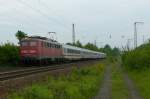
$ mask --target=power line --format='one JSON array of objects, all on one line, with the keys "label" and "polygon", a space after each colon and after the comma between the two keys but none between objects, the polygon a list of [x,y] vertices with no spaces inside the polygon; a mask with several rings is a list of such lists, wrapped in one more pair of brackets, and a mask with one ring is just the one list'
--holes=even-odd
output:
[{"label": "power line", "polygon": [[[11,21],[16,22],[19,26],[23,26],[23,23],[22,25],[21,20],[26,20],[24,21],[22,22],[26,24],[27,24],[28,28],[31,24],[31,26],[37,26],[37,27],[42,29],[46,29],[46,26],[42,27],[38,25],[42,25],[40,24],[35,24],[33,23],[29,20],[26,19],[29,19],[29,16],[25,15],[23,15],[22,14],[21,19],[17,17],[11,16],[8,17],[10,20],[11,18]],[[14,10],[19,13],[16,9],[12,9]],[[11,24],[8,25],[15,25],[13,23]],[[6,18],[8,18],[6,17],[4,17]],[[10,21],[8,22],[10,23]],[[48,27],[47,28],[48,30]]]},{"label": "power line", "polygon": [[52,20],[52,18],[50,18],[47,14],[43,13],[40,9],[35,8],[32,6],[28,4],[22,0],[16,0],[23,5],[24,5],[30,8],[38,13],[49,20],[54,21],[55,23],[59,23],[57,24],[63,26],[66,30],[70,32],[68,29],[69,28],[67,28],[61,23],[54,19]]},{"label": "power line", "polygon": [[[46,4],[43,1],[39,0],[40,5],[43,5],[43,7],[45,7],[46,9],[51,10],[52,13],[55,14],[56,17],[59,18],[59,19],[63,17],[57,14],[56,14],[56,12],[53,11],[53,9],[51,8]],[[66,25],[67,25],[62,23],[66,28],[71,28]],[[60,22],[61,20],[59,20]],[[58,19],[57,20],[58,20]]]}]

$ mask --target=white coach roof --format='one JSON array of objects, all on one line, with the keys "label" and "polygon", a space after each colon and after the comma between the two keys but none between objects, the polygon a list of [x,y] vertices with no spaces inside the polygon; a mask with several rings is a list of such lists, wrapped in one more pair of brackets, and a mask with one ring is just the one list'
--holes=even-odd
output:
[{"label": "white coach roof", "polygon": [[95,53],[99,54],[97,53],[101,54],[105,54],[101,52],[98,52],[86,49],[73,46],[64,44],[62,44],[62,46],[63,48],[72,49],[83,51],[88,52]]}]

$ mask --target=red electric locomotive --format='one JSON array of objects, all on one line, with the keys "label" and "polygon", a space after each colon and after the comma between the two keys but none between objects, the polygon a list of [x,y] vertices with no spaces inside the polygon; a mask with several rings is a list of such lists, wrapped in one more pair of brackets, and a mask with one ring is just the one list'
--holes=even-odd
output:
[{"label": "red electric locomotive", "polygon": [[28,37],[24,39],[21,41],[20,54],[21,58],[21,62],[25,64],[29,64],[33,63],[34,64],[38,63],[42,64],[42,63],[46,64],[51,61],[55,61],[63,59],[62,56],[63,58],[62,46],[61,44],[53,40],[49,39],[45,37],[35,36],[31,37]]}]

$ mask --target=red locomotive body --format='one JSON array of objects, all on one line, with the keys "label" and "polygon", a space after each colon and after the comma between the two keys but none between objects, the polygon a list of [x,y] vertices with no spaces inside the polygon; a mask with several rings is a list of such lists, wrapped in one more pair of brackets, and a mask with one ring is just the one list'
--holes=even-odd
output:
[{"label": "red locomotive body", "polygon": [[20,53],[21,58],[21,62],[25,63],[26,64],[37,63],[41,62],[40,63],[42,62],[47,63],[47,62],[57,60],[62,58],[62,53],[63,55],[61,43],[60,45],[59,43],[49,39],[42,37],[30,37],[25,39],[24,38],[21,42]]}]

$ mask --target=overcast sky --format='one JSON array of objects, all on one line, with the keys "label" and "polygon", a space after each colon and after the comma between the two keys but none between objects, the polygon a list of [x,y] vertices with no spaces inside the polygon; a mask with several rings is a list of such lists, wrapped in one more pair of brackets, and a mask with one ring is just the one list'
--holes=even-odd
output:
[{"label": "overcast sky", "polygon": [[[149,13],[150,5],[150,0],[0,0],[0,42],[6,42],[7,40],[16,44],[17,41],[14,35],[18,31],[16,30],[21,30],[29,34],[29,35],[33,35],[48,36],[47,32],[53,31],[57,33],[57,37],[59,42],[64,43],[72,41],[72,23],[75,23],[76,31],[76,40],[80,40],[83,43],[91,42],[92,44],[96,40],[98,46],[102,46],[108,43],[112,46],[120,47],[126,45],[128,39],[133,39],[133,23],[136,21],[141,21],[145,23],[142,25],[138,25],[138,42],[140,45],[143,41],[143,34],[146,39],[150,38],[150,11]],[[131,47],[133,44],[133,40],[131,40]],[[111,34],[111,39],[110,37]]]}]

